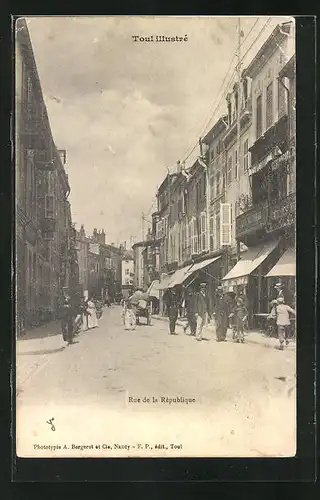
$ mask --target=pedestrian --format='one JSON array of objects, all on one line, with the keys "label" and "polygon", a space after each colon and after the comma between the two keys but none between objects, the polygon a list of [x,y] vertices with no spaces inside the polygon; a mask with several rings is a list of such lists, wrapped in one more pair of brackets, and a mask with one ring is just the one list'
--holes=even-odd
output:
[{"label": "pedestrian", "polygon": [[134,313],[133,307],[130,303],[128,300],[128,302],[126,301],[124,316],[124,322],[125,330],[135,330],[136,326],[136,317]]},{"label": "pedestrian", "polygon": [[91,297],[91,299],[87,302],[88,322],[88,329],[90,329],[98,327],[98,322],[97,317],[95,304]]},{"label": "pedestrian", "polygon": [[228,306],[225,295],[224,295],[222,286],[218,286],[216,293],[215,315],[216,331],[216,338],[217,342],[226,341],[226,336],[229,323],[228,312]]},{"label": "pedestrian", "polygon": [[186,333],[188,327],[189,327],[191,332],[190,335],[195,337],[196,333],[197,323],[196,317],[197,307],[196,296],[193,289],[189,287],[187,287],[185,291],[185,304],[187,319],[187,324],[184,328],[184,332]]},{"label": "pedestrian", "polygon": [[272,300],[270,304],[270,312],[267,318],[267,325],[268,325],[267,329],[268,331],[268,335],[271,336],[276,330],[276,307],[278,303],[277,300]]},{"label": "pedestrian", "polygon": [[61,327],[63,339],[69,345],[73,343],[73,323],[74,313],[72,305],[70,296],[67,294],[62,297],[61,318]]},{"label": "pedestrian", "polygon": [[283,298],[285,303],[288,304],[292,304],[294,299],[293,295],[287,288],[283,283],[281,279],[279,279],[279,280],[274,287],[275,292],[274,293],[274,298],[275,300],[281,297]]},{"label": "pedestrian", "polygon": [[235,315],[236,299],[236,294],[233,287],[229,287],[228,291],[226,295],[226,300],[228,308],[229,327],[232,331],[232,336],[234,341],[236,338],[236,334],[237,328]]},{"label": "pedestrian", "polygon": [[203,329],[207,324],[210,317],[209,305],[206,291],[207,283],[200,283],[200,290],[197,295],[196,316],[196,338],[199,342],[203,340]]},{"label": "pedestrian", "polygon": [[284,341],[288,346],[289,342],[288,336],[288,332],[290,325],[290,318],[289,313],[296,315],[295,310],[290,307],[290,306],[286,304],[283,297],[279,297],[277,300],[276,313],[276,322],[278,330],[279,347],[282,351],[284,348]]},{"label": "pedestrian", "polygon": [[173,287],[168,294],[168,305],[169,327],[169,334],[171,335],[175,335],[176,333],[175,331],[176,323],[178,316],[180,305],[180,300],[177,292],[177,288]]},{"label": "pedestrian", "polygon": [[243,297],[240,296],[236,298],[235,303],[234,321],[235,329],[236,336],[235,337],[236,342],[240,342],[244,343],[244,325],[247,318],[248,312],[246,307],[245,302]]}]

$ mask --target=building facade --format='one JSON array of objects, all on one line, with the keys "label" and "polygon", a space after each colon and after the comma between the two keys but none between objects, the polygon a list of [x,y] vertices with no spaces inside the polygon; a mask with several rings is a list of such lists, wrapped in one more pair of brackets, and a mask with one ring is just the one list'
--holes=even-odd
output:
[{"label": "building facade", "polygon": [[[250,305],[252,313],[260,314],[268,311],[268,304],[272,296],[274,281],[282,277],[277,275],[273,280],[266,277],[281,255],[287,250],[295,246],[295,109],[294,23],[285,23],[275,29],[246,70],[245,75],[252,81],[252,121],[250,154],[251,158],[248,173],[251,195],[246,209],[236,217],[236,239],[246,245],[249,251],[265,256],[254,271],[246,277],[233,277],[234,282],[244,285],[252,301]],[[294,276],[286,280],[291,282],[290,286],[294,289]]]},{"label": "building facade", "polygon": [[79,267],[79,279],[82,295],[91,297],[93,296],[98,297],[104,300],[108,296],[111,301],[114,301],[117,294],[121,293],[122,273],[122,265],[123,249],[106,243],[106,235],[104,230],[99,231],[95,228],[91,236],[87,236],[83,224],[77,234],[77,248]]},{"label": "building facade", "polygon": [[134,260],[133,255],[130,251],[125,251],[125,252],[122,259],[122,277],[121,281],[122,289],[129,289],[133,287],[134,281]]},{"label": "building facade", "polygon": [[59,302],[63,289],[69,286],[71,273],[76,274],[77,264],[73,246],[74,238],[70,209],[67,199],[70,191],[65,165],[66,158],[65,151],[58,151],[53,140],[27,26],[23,19],[17,23],[16,49],[16,107],[15,148],[16,170],[16,229],[17,331],[21,332],[25,329],[55,318],[59,312]]},{"label": "building facade", "polygon": [[[157,266],[163,289],[182,283],[188,278],[196,284],[201,280],[208,282],[210,295],[214,297],[216,287],[220,282],[225,289],[244,290],[251,298],[249,305],[252,321],[255,314],[265,314],[268,310],[268,303],[274,282],[266,277],[281,255],[294,246],[295,201],[295,88],[294,51],[294,23],[285,23],[276,27],[248,66],[241,73],[226,98],[226,111],[200,142],[199,157],[187,171],[179,162],[176,171],[166,177],[157,192],[158,210],[154,215],[156,230],[156,240],[159,244],[159,257]],[[251,270],[244,267],[251,261]],[[196,272],[193,279],[191,269]]]}]

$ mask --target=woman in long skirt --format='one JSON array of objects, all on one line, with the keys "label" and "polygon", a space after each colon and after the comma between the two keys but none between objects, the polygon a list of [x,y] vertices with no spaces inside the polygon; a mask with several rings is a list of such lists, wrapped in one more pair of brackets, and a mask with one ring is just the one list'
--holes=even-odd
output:
[{"label": "woman in long skirt", "polygon": [[94,302],[93,303],[92,299],[87,302],[88,320],[88,329],[98,327],[98,322],[97,318],[96,309]]}]

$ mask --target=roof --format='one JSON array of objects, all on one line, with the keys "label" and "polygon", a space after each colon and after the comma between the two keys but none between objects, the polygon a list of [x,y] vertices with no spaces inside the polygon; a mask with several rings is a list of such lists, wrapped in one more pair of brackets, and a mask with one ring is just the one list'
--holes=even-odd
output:
[{"label": "roof", "polygon": [[248,76],[252,78],[257,74],[266,63],[270,56],[270,52],[274,52],[278,48],[280,43],[285,39],[290,32],[292,22],[287,22],[276,26],[276,27],[268,38],[257,53],[256,55],[248,66],[243,73],[243,76]]},{"label": "roof", "polygon": [[220,117],[210,130],[202,140],[203,143],[208,145],[215,137],[215,134],[219,134],[227,128],[227,121],[228,117],[229,116],[225,115],[221,117]]},{"label": "roof", "polygon": [[296,62],[295,55],[293,55],[288,61],[285,65],[279,72],[279,76],[280,78],[285,77],[294,78],[295,74]]}]

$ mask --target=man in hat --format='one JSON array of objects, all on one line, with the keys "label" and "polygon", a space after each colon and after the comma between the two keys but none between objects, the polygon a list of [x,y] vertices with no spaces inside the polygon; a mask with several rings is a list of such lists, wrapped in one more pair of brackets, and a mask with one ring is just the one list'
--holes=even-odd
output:
[{"label": "man in hat", "polygon": [[279,280],[274,287],[275,290],[274,299],[275,300],[281,297],[283,298],[285,303],[288,304],[292,304],[293,299],[292,295],[287,289],[284,285],[280,278]]},{"label": "man in hat", "polygon": [[196,339],[200,342],[203,338],[202,334],[204,326],[207,324],[210,313],[208,299],[206,291],[207,287],[207,283],[200,283],[200,290],[198,294],[197,301],[197,307],[196,318],[197,324],[196,335]]},{"label": "man in hat", "polygon": [[196,318],[197,306],[197,297],[194,291],[191,287],[187,287],[185,291],[185,303],[187,318],[187,324],[184,328],[184,332],[186,333],[188,326],[190,327],[191,335],[191,336],[195,336],[196,334],[197,322]]},{"label": "man in hat", "polygon": [[228,306],[224,292],[222,286],[218,286],[216,293],[215,315],[216,331],[216,338],[217,342],[225,341],[229,322],[228,313]]},{"label": "man in hat", "polygon": [[169,334],[171,335],[175,335],[176,333],[175,331],[176,323],[181,302],[176,287],[173,287],[173,288],[169,290],[167,297],[167,302],[169,321]]}]

